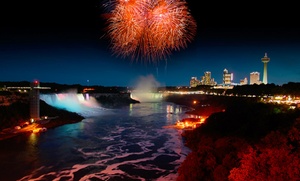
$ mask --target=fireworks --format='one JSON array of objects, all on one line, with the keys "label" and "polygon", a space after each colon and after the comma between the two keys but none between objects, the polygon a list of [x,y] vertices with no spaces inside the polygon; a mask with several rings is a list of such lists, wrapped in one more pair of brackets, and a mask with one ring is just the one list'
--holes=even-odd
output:
[{"label": "fireworks", "polygon": [[178,51],[179,50],[187,47],[187,43],[192,41],[196,33],[196,23],[190,13],[184,0],[114,0],[109,6],[111,9],[107,18],[107,34],[111,41],[111,48],[117,56],[130,57],[134,60],[141,60],[153,62],[164,59],[174,50]]}]

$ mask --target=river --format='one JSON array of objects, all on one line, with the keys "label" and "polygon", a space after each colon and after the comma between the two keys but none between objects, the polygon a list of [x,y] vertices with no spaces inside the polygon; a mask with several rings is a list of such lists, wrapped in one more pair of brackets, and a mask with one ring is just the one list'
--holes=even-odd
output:
[{"label": "river", "polygon": [[32,180],[54,180],[58,181],[67,180],[77,181],[96,180],[105,180],[109,181],[116,180],[176,180],[178,168],[190,151],[185,145],[180,133],[181,131],[168,126],[173,125],[179,120],[188,116],[185,114],[186,108],[180,106],[169,102],[153,102],[151,103],[138,103],[116,109],[98,109],[98,114],[92,114],[81,121],[77,123],[65,125],[36,134],[22,135],[9,139],[0,141],[0,180],[6,181],[15,180],[23,181]]}]

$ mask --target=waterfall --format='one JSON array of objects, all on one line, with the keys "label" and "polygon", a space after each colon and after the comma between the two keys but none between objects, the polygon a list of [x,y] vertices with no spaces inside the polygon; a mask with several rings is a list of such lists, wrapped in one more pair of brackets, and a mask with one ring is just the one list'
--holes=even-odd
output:
[{"label": "waterfall", "polygon": [[99,104],[95,98],[90,96],[87,94],[82,94],[76,93],[72,92],[74,93],[69,93],[49,94],[42,94],[40,95],[40,99],[44,101],[48,104],[52,106],[57,108],[66,110],[70,112],[74,112],[79,114],[85,117],[89,117],[98,115],[102,113],[106,110]]},{"label": "waterfall", "polygon": [[133,91],[131,94],[131,98],[135,100],[137,100],[141,102],[161,102],[163,98],[163,95],[160,93],[145,92],[137,91]]},{"label": "waterfall", "polygon": [[137,100],[141,102],[158,102],[162,101],[163,97],[162,94],[157,92],[156,90],[160,85],[161,84],[157,81],[155,79],[153,75],[150,75],[146,76],[142,76],[138,79],[134,89],[131,93],[131,97],[132,99]]}]

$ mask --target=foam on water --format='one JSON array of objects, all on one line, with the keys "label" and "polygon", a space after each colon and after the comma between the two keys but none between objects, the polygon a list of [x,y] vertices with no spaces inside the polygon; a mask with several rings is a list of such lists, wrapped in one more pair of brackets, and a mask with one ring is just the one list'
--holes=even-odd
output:
[{"label": "foam on water", "polygon": [[[176,130],[157,129],[153,130],[154,135],[150,135],[145,133],[143,135],[143,130],[132,127],[130,128],[116,127],[116,132],[107,135],[107,137],[99,138],[99,142],[106,140],[110,140],[115,143],[109,146],[104,150],[97,150],[92,144],[90,148],[77,148],[77,152],[86,160],[90,160],[91,161],[78,163],[69,168],[58,171],[52,171],[41,175],[36,178],[34,174],[38,175],[46,170],[52,168],[40,168],[33,172],[33,174],[24,177],[19,181],[23,181],[29,179],[33,181],[47,178],[48,177],[55,177],[55,180],[62,180],[65,178],[69,178],[69,180],[77,180],[73,177],[78,173],[82,173],[79,180],[81,181],[93,179],[106,180],[113,179],[114,177],[119,179],[124,178],[131,180],[138,180],[142,181],[149,180],[143,173],[148,173],[145,175],[157,175],[157,178],[152,178],[152,180],[163,181],[167,180],[169,181],[176,180],[177,176],[177,168],[187,155],[189,150],[183,146],[182,141]],[[116,138],[115,134],[120,135],[126,131],[131,130],[131,132],[127,135],[138,140],[136,143],[132,143],[118,136]],[[166,134],[168,141],[160,146],[157,145],[153,142],[159,138],[165,139]],[[135,150],[129,148],[131,146],[140,148]],[[156,153],[152,148],[157,147],[158,151]],[[173,171],[168,169],[167,167],[174,167]],[[96,167],[100,171],[88,171],[90,170],[94,170]],[[133,171],[136,174],[132,174]]]},{"label": "foam on water", "polygon": [[[135,180],[144,181],[148,180],[163,181],[175,181],[177,177],[177,169],[190,151],[184,144],[179,131],[172,128],[168,129],[163,126],[167,124],[174,124],[178,118],[182,113],[167,115],[170,117],[166,117],[168,107],[174,105],[166,105],[162,103],[143,103],[144,105],[138,104],[133,106],[134,110],[141,113],[133,115],[128,114],[128,109],[116,110],[114,115],[102,116],[85,119],[80,123],[71,125],[67,125],[45,133],[49,139],[39,147],[43,148],[46,145],[48,151],[50,145],[56,145],[64,148],[58,151],[59,155],[63,154],[68,155],[66,159],[57,164],[47,165],[37,168],[27,175],[22,177],[19,181],[32,180],[44,180],[47,178],[55,180],[77,180],[81,181],[90,180]],[[152,115],[144,111],[145,107],[152,111]],[[62,145],[59,145],[56,138],[60,138]],[[67,148],[71,149],[70,152],[66,152]],[[154,104],[159,107],[159,108],[151,106]],[[52,151],[48,153],[52,156]]]}]

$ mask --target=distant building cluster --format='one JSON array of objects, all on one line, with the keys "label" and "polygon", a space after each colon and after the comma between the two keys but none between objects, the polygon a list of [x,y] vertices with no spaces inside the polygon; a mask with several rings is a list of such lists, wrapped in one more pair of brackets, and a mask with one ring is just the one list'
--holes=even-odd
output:
[{"label": "distant building cluster", "polygon": [[270,59],[267,55],[267,53],[266,52],[263,58],[260,58],[264,65],[263,79],[263,83],[260,79],[260,73],[256,71],[250,73],[250,81],[248,84],[248,79],[246,76],[245,78],[240,80],[239,83],[234,83],[233,80],[233,73],[230,72],[225,68],[223,71],[222,83],[218,84],[217,83],[211,76],[211,72],[209,71],[204,72],[204,75],[199,79],[196,78],[198,77],[191,77],[190,82],[190,87],[196,87],[200,85],[216,86],[214,87],[217,88],[225,88],[223,87],[229,88],[233,88],[234,85],[246,85],[250,84],[251,85],[256,84],[258,85],[262,83],[266,84],[268,83],[267,78],[267,64],[270,60]]},{"label": "distant building cluster", "polygon": [[191,87],[195,87],[199,85],[210,85],[212,86],[217,85],[217,82],[213,80],[215,79],[211,77],[211,73],[210,71],[206,71],[205,73],[204,71],[204,77],[203,75],[199,81],[197,78],[198,77],[192,77],[190,81],[190,85]]}]

